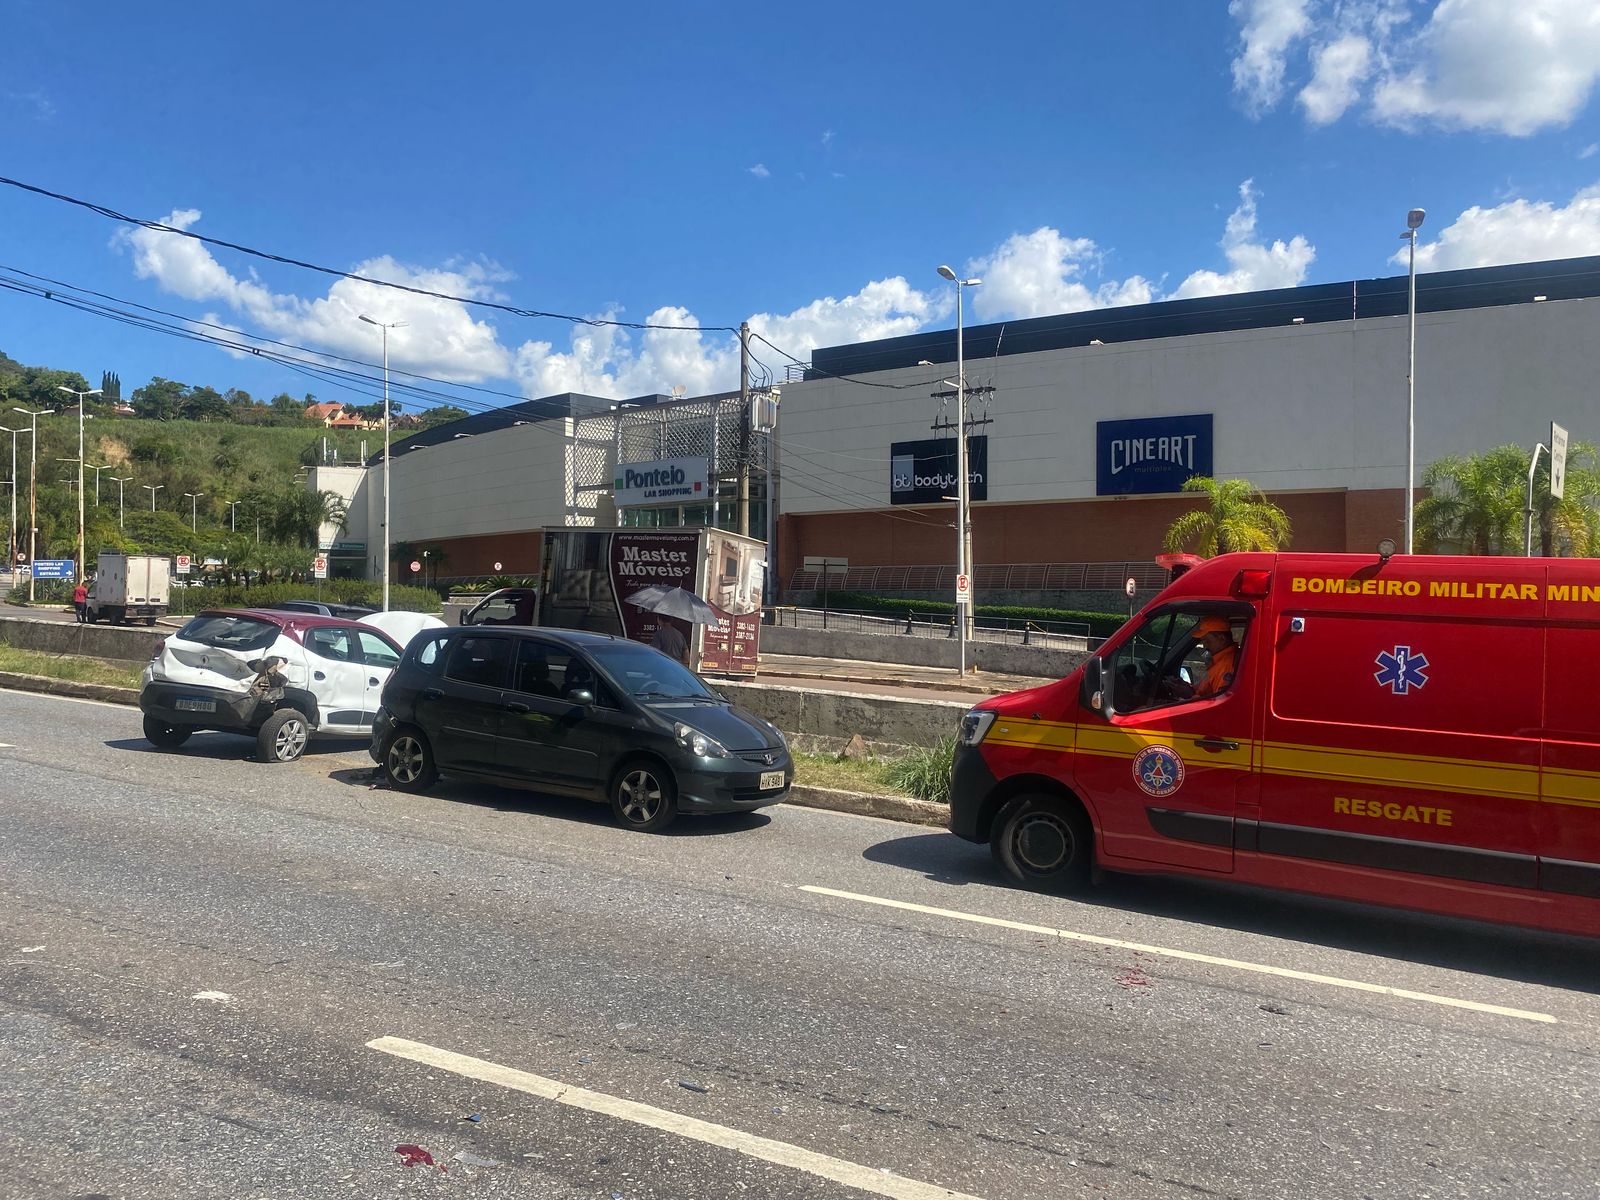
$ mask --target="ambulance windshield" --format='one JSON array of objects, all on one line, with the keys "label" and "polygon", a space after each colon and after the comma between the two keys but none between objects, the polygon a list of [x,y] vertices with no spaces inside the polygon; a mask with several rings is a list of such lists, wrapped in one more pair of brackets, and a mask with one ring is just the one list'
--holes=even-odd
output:
[{"label": "ambulance windshield", "polygon": [[1247,618],[1234,613],[1219,613],[1214,609],[1169,610],[1152,615],[1116,652],[1110,664],[1115,712],[1126,713],[1215,698],[1230,690],[1242,650]]}]

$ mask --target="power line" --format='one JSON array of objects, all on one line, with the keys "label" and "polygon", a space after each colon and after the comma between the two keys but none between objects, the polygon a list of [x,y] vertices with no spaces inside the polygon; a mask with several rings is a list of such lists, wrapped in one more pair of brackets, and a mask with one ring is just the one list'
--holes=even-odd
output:
[{"label": "power line", "polygon": [[493,301],[456,295],[356,274],[193,232],[148,219],[133,217],[104,205],[0,175],[0,184],[85,209],[114,221],[158,232],[169,233],[209,245],[322,274],[472,306],[505,312],[517,316],[558,320],[595,327],[604,326],[638,330],[718,331],[737,335],[738,329],[732,326],[684,326],[589,317],[525,308]]}]

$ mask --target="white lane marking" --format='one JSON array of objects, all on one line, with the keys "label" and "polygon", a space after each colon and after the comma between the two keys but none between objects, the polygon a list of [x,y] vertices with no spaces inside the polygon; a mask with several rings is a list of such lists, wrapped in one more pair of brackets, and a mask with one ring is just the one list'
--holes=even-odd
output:
[{"label": "white lane marking", "polygon": [[36,953],[47,949],[43,944],[38,946],[20,947],[19,952],[25,954]]},{"label": "white lane marking", "polygon": [[227,993],[211,990],[204,990],[193,995],[190,999],[228,1003],[232,1001],[233,997]]},{"label": "white lane marking", "polygon": [[816,886],[802,885],[799,890],[841,899],[1029,933],[1042,934],[1060,939],[1126,950],[1301,981],[1543,1023],[1557,1023],[1556,1018],[1549,1014],[1354,980],[1084,933],[1012,921]]},{"label": "white lane marking", "polygon": [[6,749],[15,748],[15,744],[0,743],[0,749]]},{"label": "white lane marking", "polygon": [[50,700],[111,708],[122,712],[137,711],[136,705],[101,701],[92,699],[37,692],[20,689],[0,687],[0,694],[7,694],[43,700]]},{"label": "white lane marking", "polygon": [[785,1143],[630,1100],[565,1084],[559,1081],[403,1038],[384,1036],[366,1043],[368,1048],[453,1073],[738,1152],[763,1161],[806,1172],[869,1193],[901,1200],[979,1200],[972,1196],[935,1185],[895,1175]]}]

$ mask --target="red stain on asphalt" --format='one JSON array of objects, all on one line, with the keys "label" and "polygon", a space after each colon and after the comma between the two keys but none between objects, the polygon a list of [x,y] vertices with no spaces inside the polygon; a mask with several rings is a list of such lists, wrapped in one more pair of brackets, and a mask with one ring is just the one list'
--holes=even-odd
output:
[{"label": "red stain on asphalt", "polygon": [[442,1171],[448,1170],[447,1165],[437,1164],[429,1152],[415,1144],[403,1144],[395,1147],[395,1152],[402,1156],[401,1165],[405,1167],[414,1167],[419,1165],[436,1166]]},{"label": "red stain on asphalt", "polygon": [[1115,978],[1115,982],[1120,986],[1127,989],[1150,987],[1152,982],[1139,967],[1132,967],[1121,972]]}]

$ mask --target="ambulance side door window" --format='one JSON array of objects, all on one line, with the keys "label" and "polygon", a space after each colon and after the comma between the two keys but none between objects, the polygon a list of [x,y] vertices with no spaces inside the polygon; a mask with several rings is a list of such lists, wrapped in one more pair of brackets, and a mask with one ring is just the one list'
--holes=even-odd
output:
[{"label": "ambulance side door window", "polygon": [[[1202,611],[1171,611],[1153,615],[1116,653],[1112,662],[1114,710],[1121,715],[1219,697],[1231,688],[1234,671],[1228,669],[1227,656],[1231,656],[1235,670],[1242,650],[1242,621]],[[1221,657],[1217,672],[1210,670],[1215,655]],[[1234,643],[1230,652],[1223,638]]]}]

